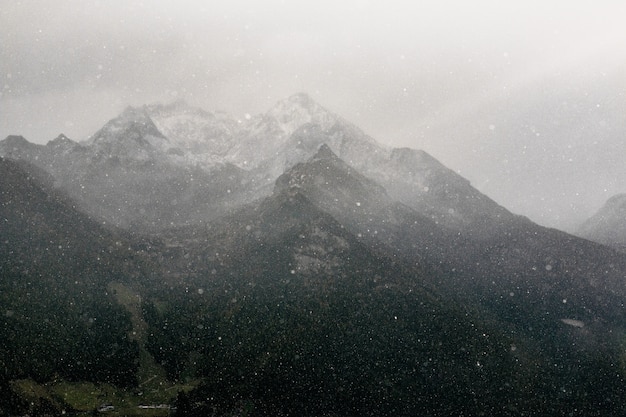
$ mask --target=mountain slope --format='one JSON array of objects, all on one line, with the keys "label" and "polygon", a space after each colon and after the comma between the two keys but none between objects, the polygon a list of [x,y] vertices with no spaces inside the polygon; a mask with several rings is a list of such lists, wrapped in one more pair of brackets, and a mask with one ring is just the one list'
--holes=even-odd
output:
[{"label": "mountain slope", "polygon": [[296,165],[276,180],[276,190],[302,193],[319,208],[332,215],[363,241],[408,262],[429,267],[431,271],[445,273],[444,281],[436,274],[432,282],[436,287],[454,294],[464,294],[490,308],[507,310],[509,315],[516,310],[516,316],[544,320],[546,311],[552,315],[551,325],[562,326],[561,318],[572,318],[598,324],[598,334],[620,324],[624,317],[621,301],[626,295],[626,283],[623,273],[626,269],[626,257],[606,248],[564,233],[538,226],[524,218],[511,216],[498,218],[497,232],[490,235],[482,233],[456,232],[391,199],[382,187],[350,167],[331,152],[328,147],[323,146],[317,154],[307,162]]},{"label": "mountain slope", "polygon": [[449,227],[460,229],[471,228],[473,232],[480,230],[487,233],[499,224],[501,219],[508,219],[512,217],[510,213],[472,187],[469,182],[445,167],[425,152],[408,149],[390,149],[378,143],[355,126],[322,107],[305,94],[297,94],[278,103],[264,115],[253,119],[244,129],[239,140],[240,144],[231,160],[240,167],[250,170],[256,177],[257,184],[265,184],[264,196],[270,193],[275,179],[297,163],[304,162],[314,155],[322,144],[326,144],[336,155],[355,169],[382,185],[393,199],[401,202],[436,221]]},{"label": "mountain slope", "polygon": [[395,254],[410,255],[413,261],[429,259],[429,264],[434,265],[446,258],[461,241],[456,233],[437,224],[429,217],[391,198],[383,187],[344,162],[324,143],[315,155],[305,162],[297,164],[287,171],[276,180],[275,192],[283,190],[299,191],[305,194],[317,206],[330,214],[363,240]]},{"label": "mountain slope", "polygon": [[226,115],[205,112],[180,102],[165,106],[157,105],[126,109],[120,116],[110,121],[87,142],[80,144],[59,140],[44,147],[25,143],[14,138],[0,142],[0,155],[26,160],[49,171],[63,188],[89,213],[117,226],[162,229],[171,225],[198,224],[223,214],[233,208],[271,194],[276,179],[292,166],[309,160],[323,143],[349,165],[385,188],[389,196],[448,228],[487,234],[497,233],[497,225],[512,217],[510,213],[476,190],[465,180],[422,151],[386,148],[339,116],[325,109],[305,94],[300,93],[281,101],[266,113],[238,122]]},{"label": "mountain slope", "polygon": [[619,194],[610,198],[599,211],[581,225],[577,232],[579,236],[613,247],[622,251],[626,251],[626,194]]},{"label": "mountain slope", "polygon": [[[350,230],[312,203],[299,189],[280,189],[262,202],[209,225],[197,247],[186,252],[190,260],[201,254],[209,255],[204,271],[173,286],[151,291],[144,313],[153,329],[152,352],[169,371],[171,377],[205,376],[205,383],[187,395],[180,395],[177,403],[180,413],[207,413],[214,409],[227,413],[243,407],[255,415],[275,414],[300,415],[447,415],[458,413],[500,412],[514,406],[513,400],[521,394],[521,388],[537,376],[528,358],[511,351],[511,346],[526,346],[524,341],[510,336],[489,319],[458,306],[455,299],[443,297],[427,285],[428,278],[419,268],[409,267],[360,241]],[[535,361],[549,361],[538,352]]]},{"label": "mountain slope", "polygon": [[176,149],[167,144],[168,140],[159,132],[143,110],[128,109],[121,117],[110,122],[93,137],[91,143],[79,144],[61,136],[44,146],[30,144],[26,141],[9,138],[0,142],[0,155],[26,161],[47,171],[54,177],[55,186],[61,189],[74,199],[83,211],[104,222],[119,227],[141,230],[159,230],[177,224],[198,223],[217,216],[246,199],[242,185],[246,173],[230,164],[215,164],[206,169],[187,164],[182,156],[169,152]]},{"label": "mountain slope", "polygon": [[[179,407],[190,413],[246,407],[260,413],[319,414],[320,406],[329,413],[364,415],[424,415],[476,414],[517,415],[521,409],[556,415],[598,413],[619,414],[626,404],[611,398],[622,398],[625,369],[623,362],[624,313],[623,309],[625,257],[602,246],[536,225],[518,216],[498,226],[501,234],[494,236],[462,236],[388,197],[383,188],[342,161],[324,145],[315,156],[289,170],[277,180],[272,196],[198,229],[171,230],[164,238],[171,250],[159,259],[178,276],[164,288],[154,288],[145,312],[154,328],[153,351],[174,378],[195,375],[220,375],[220,384],[210,379],[191,394],[179,397]],[[423,366],[426,356],[438,364],[434,375],[412,370],[415,363]],[[463,389],[469,385],[482,401],[478,405]],[[369,398],[366,406],[355,404],[350,398]],[[386,380],[391,391],[379,385]],[[483,349],[476,357],[474,347]],[[427,250],[438,242],[437,250]]]},{"label": "mountain slope", "polygon": [[2,406],[11,407],[12,391],[8,385],[9,381],[26,378],[41,382],[61,378],[71,381],[89,381],[129,386],[136,384],[138,346],[129,336],[131,325],[129,316],[108,290],[108,284],[114,280],[129,282],[146,281],[151,274],[143,261],[129,247],[125,239],[103,228],[76,210],[66,197],[56,192],[48,178],[40,178],[38,170],[0,158],[0,303],[2,310],[0,321],[0,390],[6,402]]},{"label": "mountain slope", "polygon": [[173,145],[183,152],[191,154],[190,159],[206,164],[216,163],[220,161],[234,145],[234,138],[240,128],[240,123],[223,113],[213,113],[189,106],[184,101],[178,101],[167,105],[152,105],[146,107],[147,112],[158,128],[170,141]]}]

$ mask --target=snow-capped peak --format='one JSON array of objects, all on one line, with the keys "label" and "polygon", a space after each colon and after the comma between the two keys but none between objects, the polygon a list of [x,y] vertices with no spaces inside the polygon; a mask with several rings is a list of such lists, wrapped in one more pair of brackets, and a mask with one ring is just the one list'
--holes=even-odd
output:
[{"label": "snow-capped peak", "polygon": [[[153,142],[167,142],[167,140],[158,129],[148,114],[145,107],[133,107],[129,106],[116,118],[111,120],[87,141],[95,144],[100,141],[119,140],[132,140],[136,141],[147,140],[152,144],[157,145]],[[151,139],[159,139],[157,140],[149,140]]]},{"label": "snow-capped peak", "polygon": [[62,133],[54,139],[49,141],[46,145],[47,148],[53,149],[57,152],[65,152],[70,151],[76,147],[81,145],[76,142],[72,140]]},{"label": "snow-capped peak", "polygon": [[211,159],[218,156],[223,156],[233,145],[233,139],[238,131],[239,126],[235,119],[222,112],[209,112],[202,109],[190,106],[185,102],[180,100],[170,104],[148,106],[147,111],[157,127],[169,139],[173,146],[190,153],[197,159]]},{"label": "snow-capped peak", "polygon": [[327,110],[314,101],[307,93],[297,93],[284,100],[279,101],[266,115],[277,121],[280,128],[287,136],[305,124],[312,123],[319,125],[323,129],[329,129],[338,121],[338,117]]},{"label": "snow-capped peak", "polygon": [[141,107],[128,107],[116,118],[111,120],[107,123],[87,141],[87,146],[91,147],[97,154],[124,159],[131,159],[141,161],[152,159],[163,153],[169,153],[173,147],[167,138],[161,133],[148,114],[145,106]]}]

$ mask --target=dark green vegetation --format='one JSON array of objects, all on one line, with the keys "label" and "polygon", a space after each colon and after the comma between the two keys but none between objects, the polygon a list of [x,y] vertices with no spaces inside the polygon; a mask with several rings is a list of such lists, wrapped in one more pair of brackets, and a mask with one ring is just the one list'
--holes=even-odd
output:
[{"label": "dark green vegetation", "polygon": [[[0,274],[0,385],[3,401],[2,407],[21,407],[20,401],[13,396],[8,381],[25,378],[40,382],[62,379],[76,381],[108,382],[124,387],[135,387],[139,350],[137,344],[128,337],[131,326],[129,313],[119,305],[106,288],[110,280],[134,280],[145,279],[145,270],[125,242],[79,213],[60,195],[47,186],[47,178],[32,168],[7,160],[0,160]],[[51,406],[44,401],[43,409]]]},{"label": "dark green vegetation", "polygon": [[[624,409],[624,356],[620,338],[624,329],[602,330],[569,326],[558,319],[573,311],[550,310],[549,301],[532,295],[489,295],[481,288],[464,293],[452,288],[478,271],[445,274],[434,267],[414,265],[360,243],[357,238],[298,192],[277,194],[253,210],[237,214],[206,230],[181,233],[187,240],[187,248],[199,247],[179,256],[189,261],[182,270],[199,272],[185,277],[186,286],[155,290],[144,304],[144,316],[155,330],[149,342],[150,351],[172,379],[202,377],[204,382],[194,391],[180,395],[177,404],[180,415],[236,414],[244,410],[252,415],[513,415],[620,415]],[[494,266],[481,272],[495,277]],[[436,278],[439,289],[431,284]]]},{"label": "dark green vegetation", "polygon": [[618,416],[626,414],[624,324],[624,255],[602,246],[534,225],[523,218],[503,215],[489,224],[477,214],[459,229],[441,227],[434,219],[390,199],[383,189],[343,163],[325,147],[315,157],[280,176],[272,196],[213,221],[141,237],[105,228],[76,211],[69,199],[51,187],[51,180],[34,167],[1,159],[0,203],[0,380],[1,414],[41,414],[92,410],[107,402],[115,406],[114,415],[164,415],[170,410],[138,409],[137,405],[168,403],[182,416],[272,415],[411,416],[487,415],[510,416]]}]

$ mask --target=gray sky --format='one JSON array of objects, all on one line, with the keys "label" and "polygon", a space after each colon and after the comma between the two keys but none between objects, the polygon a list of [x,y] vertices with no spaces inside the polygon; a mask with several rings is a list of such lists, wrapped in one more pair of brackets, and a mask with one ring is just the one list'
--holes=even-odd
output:
[{"label": "gray sky", "polygon": [[279,100],[301,90],[309,93],[322,105],[346,117],[382,143],[424,149],[467,178],[482,191],[511,210],[545,225],[567,228],[594,212],[612,194],[626,191],[626,31],[626,2],[620,1],[364,1],[221,0],[217,1],[47,0],[0,0],[0,137],[20,133],[32,142],[44,143],[62,133],[76,140],[84,140],[128,105],[170,101],[179,97],[208,110],[224,110],[238,116],[263,112]]}]

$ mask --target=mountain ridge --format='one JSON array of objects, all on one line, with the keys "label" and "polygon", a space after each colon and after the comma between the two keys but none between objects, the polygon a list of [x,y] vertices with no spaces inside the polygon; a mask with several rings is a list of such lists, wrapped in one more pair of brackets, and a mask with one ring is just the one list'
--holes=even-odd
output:
[{"label": "mountain ridge", "polygon": [[[316,103],[310,96],[300,93],[280,101],[265,113],[240,123],[225,115],[218,116],[179,102],[169,105],[156,105],[125,109],[118,117],[108,122],[86,142],[79,143],[57,140],[45,147],[10,138],[0,141],[0,155],[24,159],[53,173],[59,186],[65,188],[90,213],[122,227],[137,222],[158,227],[160,220],[157,209],[134,215],[132,200],[108,196],[119,194],[113,191],[102,195],[96,191],[98,178],[116,177],[123,173],[126,183],[146,181],[150,171],[154,171],[176,183],[187,182],[192,174],[219,178],[219,172],[234,166],[239,169],[240,185],[226,182],[217,187],[231,190],[244,203],[269,195],[276,179],[286,170],[316,153],[322,144],[326,144],[340,158],[386,188],[392,197],[450,227],[464,228],[479,220],[478,211],[504,216],[506,212],[476,190],[465,180],[422,151],[403,149],[392,150],[378,143],[355,126]],[[180,201],[180,196],[158,196],[155,186],[145,187],[156,191],[149,193],[130,187],[154,207],[162,206],[165,200]],[[160,227],[169,227],[172,221],[171,217]],[[192,195],[190,200],[203,199],[198,195]],[[173,139],[167,137],[161,130],[165,130]]]}]

